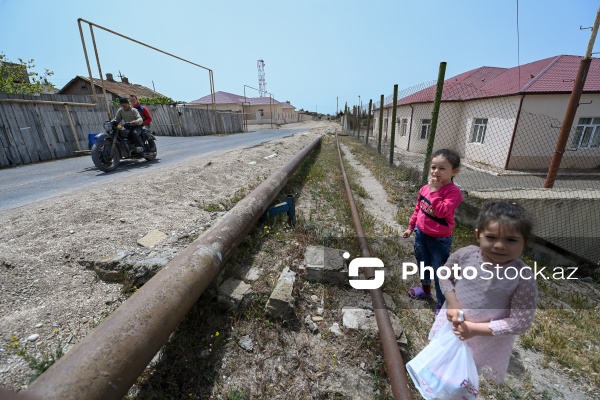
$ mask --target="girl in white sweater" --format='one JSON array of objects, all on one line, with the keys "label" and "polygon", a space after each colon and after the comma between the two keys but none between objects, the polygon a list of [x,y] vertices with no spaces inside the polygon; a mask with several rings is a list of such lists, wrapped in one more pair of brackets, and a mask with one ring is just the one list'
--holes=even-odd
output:
[{"label": "girl in white sweater", "polygon": [[[524,333],[532,327],[537,302],[537,287],[533,270],[519,259],[526,245],[532,230],[532,221],[528,212],[517,205],[504,201],[485,204],[480,213],[475,232],[480,246],[469,246],[459,249],[448,258],[446,265],[449,269],[456,263],[460,269],[460,275],[440,280],[440,286],[445,295],[446,301],[430,332],[430,339],[448,321],[452,321],[454,333],[472,349],[478,372],[498,383],[504,381],[516,335]],[[464,322],[458,322],[458,310],[464,310]]]}]

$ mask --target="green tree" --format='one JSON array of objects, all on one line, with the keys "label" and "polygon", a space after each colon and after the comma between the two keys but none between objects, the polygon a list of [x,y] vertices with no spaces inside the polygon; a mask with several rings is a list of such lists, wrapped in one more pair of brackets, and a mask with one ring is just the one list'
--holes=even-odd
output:
[{"label": "green tree", "polygon": [[44,73],[40,74],[32,70],[35,66],[33,59],[26,61],[20,58],[18,63],[10,62],[4,54],[0,52],[0,92],[11,94],[37,94],[55,89],[53,85],[47,79],[55,73],[46,69]]},{"label": "green tree", "polygon": [[[149,105],[170,104],[175,104],[176,102],[172,99],[169,97],[153,97],[149,98],[145,97],[138,97],[138,100],[140,104],[145,105]],[[114,100],[113,104],[119,106],[119,100],[118,98]]]},{"label": "green tree", "polygon": [[148,105],[169,104],[175,104],[174,100],[169,97],[155,97],[151,98],[141,97],[137,100],[141,103],[139,104]]}]

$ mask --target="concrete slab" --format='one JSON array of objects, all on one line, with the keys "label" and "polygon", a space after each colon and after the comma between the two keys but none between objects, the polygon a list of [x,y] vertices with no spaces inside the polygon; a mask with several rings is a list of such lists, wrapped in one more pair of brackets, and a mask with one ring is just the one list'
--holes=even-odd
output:
[{"label": "concrete slab", "polygon": [[219,289],[218,294],[218,305],[220,309],[233,309],[237,310],[247,294],[251,292],[251,286],[243,281],[235,278],[230,278],[223,283]]},{"label": "concrete slab", "polygon": [[266,305],[265,311],[274,317],[287,317],[293,313],[295,299],[292,294],[293,286],[295,282],[296,274],[287,267],[285,267],[281,274],[275,287]]},{"label": "concrete slab", "polygon": [[305,262],[306,274],[305,278],[310,281],[317,281],[322,283],[326,283],[342,285],[349,285],[348,272],[346,261],[342,256],[345,250],[330,248],[322,246],[308,246],[305,255]]}]

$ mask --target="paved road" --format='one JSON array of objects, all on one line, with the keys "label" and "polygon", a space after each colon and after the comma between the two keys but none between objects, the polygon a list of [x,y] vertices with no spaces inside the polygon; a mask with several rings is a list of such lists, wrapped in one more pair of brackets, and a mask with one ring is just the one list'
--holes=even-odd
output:
[{"label": "paved road", "polygon": [[127,179],[132,176],[178,164],[192,162],[194,158],[214,153],[255,146],[265,142],[308,130],[304,128],[298,129],[267,129],[241,134],[210,136],[178,137],[157,136],[158,158],[151,162],[143,160],[123,161],[117,170],[111,173],[104,173],[94,166],[90,156],[85,156],[21,166],[0,170],[0,212],[81,189],[92,185]]}]

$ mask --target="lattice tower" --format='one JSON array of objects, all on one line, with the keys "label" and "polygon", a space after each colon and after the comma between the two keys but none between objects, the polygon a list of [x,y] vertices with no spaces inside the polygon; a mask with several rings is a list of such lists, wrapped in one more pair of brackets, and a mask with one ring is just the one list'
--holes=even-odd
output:
[{"label": "lattice tower", "polygon": [[266,93],[266,88],[265,75],[264,68],[265,64],[263,60],[261,59],[257,61],[258,74],[259,84],[259,93],[260,97],[264,97]]}]

